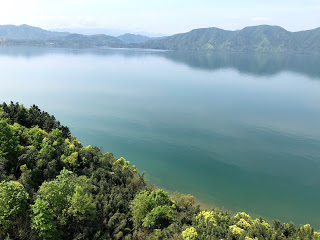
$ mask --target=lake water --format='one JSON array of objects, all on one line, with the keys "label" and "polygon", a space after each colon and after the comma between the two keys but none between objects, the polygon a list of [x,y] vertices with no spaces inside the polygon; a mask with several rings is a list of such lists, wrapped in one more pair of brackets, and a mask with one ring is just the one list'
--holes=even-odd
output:
[{"label": "lake water", "polygon": [[34,104],[54,115],[65,125],[69,126],[73,134],[85,145],[96,145],[118,157],[122,156],[138,167],[140,172],[145,171],[149,182],[169,191],[178,191],[195,195],[198,201],[208,206],[217,206],[234,211],[245,211],[254,217],[261,216],[269,220],[277,218],[285,222],[293,221],[297,224],[311,223],[315,228],[320,229],[320,56],[304,55],[200,52],[169,52],[134,50],[96,49],[82,50],[23,47],[0,47],[0,101],[17,101],[27,106]]}]

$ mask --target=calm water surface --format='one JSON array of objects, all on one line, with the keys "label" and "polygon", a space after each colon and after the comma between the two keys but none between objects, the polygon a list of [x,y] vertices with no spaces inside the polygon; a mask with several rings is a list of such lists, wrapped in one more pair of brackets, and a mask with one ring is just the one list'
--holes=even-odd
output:
[{"label": "calm water surface", "polygon": [[165,52],[134,50],[112,50],[100,49],[82,50],[17,47],[0,47],[0,101],[17,101],[27,106],[34,104],[56,116],[62,123],[69,126],[73,135],[77,136],[84,145],[96,145],[118,157],[123,156],[142,171],[146,171],[149,181],[169,191],[178,191],[195,195],[198,200],[208,206],[217,206],[236,211],[246,211],[254,217],[262,216],[268,219],[278,218],[283,221],[293,221],[298,224],[312,223],[319,230],[320,223],[320,56],[301,55],[232,53],[180,52]]}]

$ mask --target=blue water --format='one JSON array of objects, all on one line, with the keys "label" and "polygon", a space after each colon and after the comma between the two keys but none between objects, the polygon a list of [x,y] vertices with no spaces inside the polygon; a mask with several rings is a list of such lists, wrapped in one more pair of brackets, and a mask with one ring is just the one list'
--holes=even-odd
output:
[{"label": "blue water", "polygon": [[261,216],[269,220],[276,218],[287,222],[292,221],[298,224],[310,223],[320,229],[320,173],[320,56],[304,55],[202,52],[170,52],[135,50],[95,49],[80,50],[25,47],[1,47],[0,52],[0,101],[17,101],[27,106],[34,104],[54,115],[65,125],[69,126],[73,134],[85,145],[96,145],[118,157],[122,156],[138,167],[140,172],[145,171],[149,182],[171,192],[178,191],[195,195],[198,201],[209,207],[217,206],[234,211],[245,211],[254,217]]}]

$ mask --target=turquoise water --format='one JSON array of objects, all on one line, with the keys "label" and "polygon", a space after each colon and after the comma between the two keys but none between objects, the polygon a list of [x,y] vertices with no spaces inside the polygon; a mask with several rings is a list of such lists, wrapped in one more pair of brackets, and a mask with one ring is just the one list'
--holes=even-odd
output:
[{"label": "turquoise water", "polygon": [[310,223],[320,230],[320,126],[320,56],[275,54],[183,52],[171,52],[132,50],[99,49],[83,50],[34,48],[30,47],[1,47],[0,52],[0,101],[17,101],[27,106],[34,104],[54,115],[64,124],[69,126],[73,135],[77,136],[84,145],[96,145],[108,152],[112,152],[118,157],[122,156],[138,167],[140,172],[145,171],[149,182],[172,192],[176,190],[195,195],[198,201],[208,206],[217,206],[236,211],[244,211],[256,217],[261,216],[269,220],[277,218],[283,221],[293,221],[297,224]]}]

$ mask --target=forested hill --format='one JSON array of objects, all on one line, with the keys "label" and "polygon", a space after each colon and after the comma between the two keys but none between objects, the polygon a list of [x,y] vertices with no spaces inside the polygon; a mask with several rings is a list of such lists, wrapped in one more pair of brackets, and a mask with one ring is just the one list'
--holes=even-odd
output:
[{"label": "forested hill", "polygon": [[319,239],[319,235],[309,224],[295,227],[293,223],[282,223],[276,220],[271,224],[261,218],[253,219],[248,215],[244,213],[231,214],[217,209],[203,210],[196,204],[193,197],[189,195],[176,194],[172,196],[160,189],[155,190],[153,186],[146,185],[144,175],[138,173],[136,168],[123,158],[117,158],[110,153],[103,153],[99,148],[92,146],[83,146],[75,137],[71,136],[69,129],[58,122],[55,117],[41,110],[35,105],[28,109],[17,103],[0,104],[0,239],[13,240],[23,239],[28,240],[79,240],[83,239],[92,240],[123,239],[143,240],[170,239],[175,240],[234,239],[275,239]]},{"label": "forested hill", "polygon": [[128,44],[131,43],[140,43],[145,42],[150,40],[151,38],[141,35],[135,34],[127,34],[129,33],[116,37],[123,42]]},{"label": "forested hill", "polygon": [[210,28],[196,29],[186,33],[178,34],[162,39],[158,39],[135,45],[137,47],[154,49],[177,50],[200,50],[223,51],[259,52],[283,52],[306,53],[320,53],[320,28],[312,30],[296,32],[290,32],[278,26],[261,25],[259,26],[247,27],[241,30],[233,31],[229,31],[217,28]]},{"label": "forested hill", "polygon": [[69,35],[71,34],[67,32],[56,32],[44,30],[40,28],[31,26],[25,24],[23,25],[18,26],[12,25],[0,25],[0,38],[4,38],[12,40],[17,40],[30,41],[34,40],[39,41],[44,41],[55,38],[62,37]]},{"label": "forested hill", "polygon": [[196,29],[186,33],[182,33],[167,37],[152,39],[141,35],[127,34],[118,37],[114,37],[102,34],[91,35],[87,35],[56,32],[47,31],[42,29],[26,25],[17,26],[9,25],[0,26],[0,45],[31,45],[55,47],[74,47],[78,48],[99,47],[128,48],[163,49],[164,50],[191,50],[214,51],[245,52],[272,52],[301,53],[320,54],[320,28],[305,31],[293,32],[288,31],[278,26],[263,25],[257,26],[247,27],[241,30],[234,31],[230,31],[217,28],[206,28]]},{"label": "forested hill", "polygon": [[102,46],[111,47],[124,47],[126,44],[119,39],[118,38],[102,34],[88,35],[77,34],[73,34],[68,32],[57,32],[44,30],[40,28],[27,25],[13,26],[15,25],[0,25],[0,44],[5,45],[24,45],[58,47],[84,48],[91,47],[98,47]]}]

